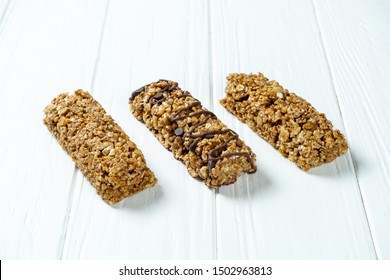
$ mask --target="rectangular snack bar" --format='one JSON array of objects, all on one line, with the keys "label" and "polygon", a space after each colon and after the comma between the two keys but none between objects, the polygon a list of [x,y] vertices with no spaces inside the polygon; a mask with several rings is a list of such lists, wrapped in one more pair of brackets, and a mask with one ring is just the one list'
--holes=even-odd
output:
[{"label": "rectangular snack bar", "polygon": [[89,180],[96,189],[98,194],[109,204],[114,204],[148,187],[154,186],[157,181],[153,173],[147,166],[142,153],[113,119],[89,93],[78,89],[72,96],[64,93],[55,98],[44,110],[45,115],[44,123],[62,146],[72,158],[76,165]]},{"label": "rectangular snack bar", "polygon": [[240,74],[232,73],[227,78],[228,82],[226,88],[226,97],[221,100],[221,104],[241,121],[246,123],[251,129],[268,142],[284,156],[288,158],[298,166],[306,171],[314,167],[330,162],[347,151],[348,145],[344,137],[339,130],[334,130],[331,122],[327,120],[324,114],[318,112],[312,105],[302,98],[284,88],[275,81],[270,81],[260,73],[258,75],[252,74]]},{"label": "rectangular snack bar", "polygon": [[180,160],[185,164],[190,175],[203,180],[207,186],[215,188],[235,182],[244,172],[251,173],[256,172],[255,155],[251,150],[238,136],[234,131],[226,127],[214,114],[203,107],[200,102],[187,91],[181,90],[176,82],[164,80],[159,81],[149,84],[133,92],[129,102],[131,111],[137,119],[144,122],[165,148],[171,151],[176,159]]}]

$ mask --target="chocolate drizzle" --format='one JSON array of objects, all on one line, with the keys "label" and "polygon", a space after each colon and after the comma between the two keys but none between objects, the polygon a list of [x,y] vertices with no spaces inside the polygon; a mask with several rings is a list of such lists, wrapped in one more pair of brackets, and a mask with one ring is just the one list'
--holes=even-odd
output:
[{"label": "chocolate drizzle", "polygon": [[[147,84],[132,92],[131,97],[128,99],[131,101],[133,100],[146,89],[146,87],[152,84],[153,83],[148,83],[150,84]],[[170,81],[163,79],[161,79],[157,81],[157,83],[159,82],[166,81],[164,82],[168,82]],[[173,84],[174,88],[177,88],[178,84],[176,83]]]},{"label": "chocolate drizzle", "polygon": [[192,117],[198,115],[210,115],[214,117],[216,117],[215,114],[209,111],[203,110],[199,111],[190,113],[187,117],[187,115],[181,116],[175,118],[176,121],[181,120],[182,120],[188,117]]},{"label": "chocolate drizzle", "polygon": [[[209,151],[208,156],[208,168],[210,172],[213,169],[218,161],[224,158],[239,156],[246,157],[247,161],[251,164],[253,170],[251,173],[256,171],[256,167],[252,158],[248,152],[240,152],[226,153],[222,155],[223,151],[227,148],[229,142],[239,137],[237,133],[230,129],[214,130],[204,132],[195,134],[194,131],[199,127],[207,123],[207,121],[213,118],[216,118],[215,114],[207,110],[201,110],[194,112],[190,112],[191,109],[198,106],[201,106],[201,102],[195,99],[195,101],[188,105],[178,110],[168,118],[171,123],[186,119],[186,118],[201,115],[207,116],[202,121],[195,125],[191,126],[185,134],[183,128],[177,128],[173,133],[178,137],[180,137],[193,139],[188,146],[188,150],[194,152],[199,142],[203,139],[208,139],[212,138],[216,135],[231,133],[232,135],[221,144]],[[171,95],[164,97],[164,93],[169,93],[178,88],[177,82],[172,85],[168,83],[165,87],[158,91],[154,96],[150,98],[149,102],[152,106],[160,104],[166,100],[191,96],[187,91],[179,95]],[[134,91],[130,99],[133,99],[143,91],[144,91],[147,85],[135,91]],[[170,82],[166,80],[159,80],[158,82],[163,81]]]},{"label": "chocolate drizzle", "polygon": [[156,98],[156,95],[157,95],[161,92],[158,92],[157,94],[151,98],[150,97],[149,103],[152,105],[159,104],[167,100],[177,98],[181,98],[186,97],[191,95],[189,94],[183,94],[176,96],[170,96],[159,99],[160,98]]},{"label": "chocolate drizzle", "polygon": [[182,112],[185,111],[202,104],[198,101],[194,101],[194,102],[187,106],[180,109],[169,118],[171,122],[177,121],[179,119],[183,119],[187,117],[188,117],[188,115],[180,116],[178,115]]},{"label": "chocolate drizzle", "polygon": [[141,87],[138,89],[132,92],[131,96],[129,100],[134,100],[136,96],[137,96],[144,91],[144,90],[147,85],[146,85],[142,87]]},{"label": "chocolate drizzle", "polygon": [[208,167],[210,171],[215,166],[216,162],[224,158],[238,156],[245,156],[250,163],[252,167],[253,171],[249,172],[252,173],[256,172],[256,167],[251,157],[248,152],[239,152],[227,153],[223,155],[218,156],[227,146],[228,143],[233,140],[238,138],[238,134],[236,133],[232,130],[229,130],[233,133],[233,136],[229,137],[224,143],[218,146],[211,150],[208,154],[208,160],[209,158]]}]

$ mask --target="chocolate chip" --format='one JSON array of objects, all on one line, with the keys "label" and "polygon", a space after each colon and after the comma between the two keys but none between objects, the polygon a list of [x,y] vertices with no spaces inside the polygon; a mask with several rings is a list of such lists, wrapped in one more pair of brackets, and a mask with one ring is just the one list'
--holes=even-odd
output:
[{"label": "chocolate chip", "polygon": [[182,128],[178,127],[180,128],[175,129],[174,133],[176,136],[180,136],[183,135],[184,132]]},{"label": "chocolate chip", "polygon": [[130,98],[130,100],[132,100],[137,96],[143,91],[144,91],[145,87],[145,86],[142,87],[132,92],[132,94]]},{"label": "chocolate chip", "polygon": [[155,100],[159,100],[163,98],[163,92],[159,91],[161,92],[159,92],[153,97]]}]

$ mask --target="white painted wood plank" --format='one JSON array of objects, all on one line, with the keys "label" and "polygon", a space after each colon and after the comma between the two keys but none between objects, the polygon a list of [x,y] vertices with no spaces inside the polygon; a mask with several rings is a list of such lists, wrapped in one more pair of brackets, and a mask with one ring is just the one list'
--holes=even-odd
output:
[{"label": "white painted wood plank", "polygon": [[390,134],[390,99],[388,94],[390,86],[390,17],[390,1],[354,1],[353,5],[345,1],[314,1],[327,56],[330,63],[330,68],[350,142],[351,151],[371,229],[379,259],[390,259],[390,149],[388,145]]},{"label": "white painted wood plank", "polygon": [[11,3],[11,0],[0,0],[0,31],[4,21],[7,17],[9,13],[9,10],[8,10]]},{"label": "white painted wood plank", "polygon": [[[388,2],[358,3],[353,7],[338,3],[314,2],[326,48],[324,53],[312,3],[308,1],[291,2],[225,1],[170,1],[164,4],[157,1],[137,2],[113,1],[109,7],[104,35],[101,28],[106,11],[106,1],[4,1],[0,2],[0,120],[3,132],[0,138],[0,201],[1,207],[0,258],[155,258],[376,258],[359,191],[360,185],[379,258],[389,258],[389,150],[385,145],[390,126],[378,127],[375,123],[389,120],[389,100],[385,94],[389,68]],[[242,136],[258,155],[260,169],[256,175],[246,175],[233,186],[224,187],[217,195],[217,214],[214,193],[188,175],[181,163],[177,162],[128,111],[127,101],[130,90],[159,78],[176,79],[184,89],[188,89]],[[42,124],[42,109],[57,93],[78,88],[90,90],[144,152],[147,162],[161,181],[156,188],[137,195],[114,208],[104,204],[79,172],[74,172],[74,165]],[[223,109],[217,102],[222,98],[226,75],[233,71],[251,72],[261,71],[307,99],[347,134],[354,161],[353,165],[349,154],[328,165],[303,173]],[[214,102],[209,98],[208,3],[211,7],[211,33]],[[336,92],[346,126],[345,130],[338,106]],[[326,57],[335,83],[334,92]],[[366,92],[376,98],[370,101]],[[355,166],[359,181],[355,181]]]},{"label": "white painted wood plank", "polygon": [[[255,72],[260,71],[270,78],[278,80],[282,85],[308,100],[320,111],[325,113],[335,126],[345,132],[320,38],[312,3],[308,1],[221,1],[211,1],[213,76],[214,111],[241,135],[258,156],[259,171],[255,174],[246,176],[233,186],[222,188],[217,195],[217,242],[218,258],[227,259],[245,258],[280,259],[376,259],[375,252],[350,155],[342,156],[332,163],[314,169],[307,173],[299,169],[226,111],[217,103],[224,96],[225,76],[232,72]],[[347,134],[348,139],[354,148],[355,136]]]},{"label": "white painted wood plank", "polygon": [[1,225],[0,238],[0,259],[20,258],[36,258],[52,259],[61,257],[67,220],[68,208],[72,190],[71,186],[74,170],[74,165],[69,157],[59,146],[42,123],[44,107],[59,93],[71,89],[90,86],[105,7],[105,2],[101,1],[11,1],[0,29],[0,118],[2,130],[0,141],[0,176],[2,180],[0,187],[0,221]]},{"label": "white painted wood plank", "polygon": [[64,258],[99,259],[167,259],[176,258],[180,259],[195,258],[209,259],[215,257],[215,248],[214,192],[188,174],[183,164],[175,160],[170,152],[165,149],[145,126],[134,118],[129,111],[128,100],[131,91],[150,82],[163,78],[177,81],[182,88],[188,90],[199,98],[207,107],[210,103],[209,94],[209,83],[207,1],[155,1],[112,1],[109,8],[102,44],[95,86],[92,90],[95,98],[100,102],[144,153],[148,165],[155,173],[160,182],[156,187],[129,198],[114,208],[107,205],[99,199],[87,181],[78,176],[64,252]]}]

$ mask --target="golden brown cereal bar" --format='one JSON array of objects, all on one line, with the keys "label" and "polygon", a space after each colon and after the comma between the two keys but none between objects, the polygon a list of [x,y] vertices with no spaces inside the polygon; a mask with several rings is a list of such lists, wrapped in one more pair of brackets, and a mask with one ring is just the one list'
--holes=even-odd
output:
[{"label": "golden brown cereal bar", "polygon": [[147,166],[142,153],[113,119],[89,93],[78,89],[73,95],[61,94],[52,101],[44,110],[45,115],[44,123],[52,134],[56,137],[59,143],[68,153],[72,158],[76,165],[89,180],[96,189],[98,194],[109,204],[115,204],[125,198],[156,184],[157,180],[152,172]]},{"label": "golden brown cereal bar", "polygon": [[287,157],[305,171],[333,160],[347,151],[348,145],[344,137],[339,130],[334,130],[331,122],[327,120],[324,114],[318,112],[312,105],[302,98],[284,88],[275,81],[270,81],[260,73],[258,75],[252,74],[240,74],[232,73],[227,78],[228,82],[226,88],[226,97],[221,100],[221,104],[230,112],[243,122],[280,152],[283,156]]},{"label": "golden brown cereal bar", "polygon": [[217,188],[221,186],[233,183],[245,172],[252,173],[256,171],[255,156],[251,150],[238,136],[234,131],[228,128],[211,112],[204,108],[198,100],[193,97],[190,93],[179,88],[177,83],[165,80],[159,81],[149,84],[133,92],[129,102],[131,111],[137,119],[145,123],[146,125],[163,145],[172,152],[175,158],[182,161],[186,166],[191,176],[202,179],[207,186]]}]

